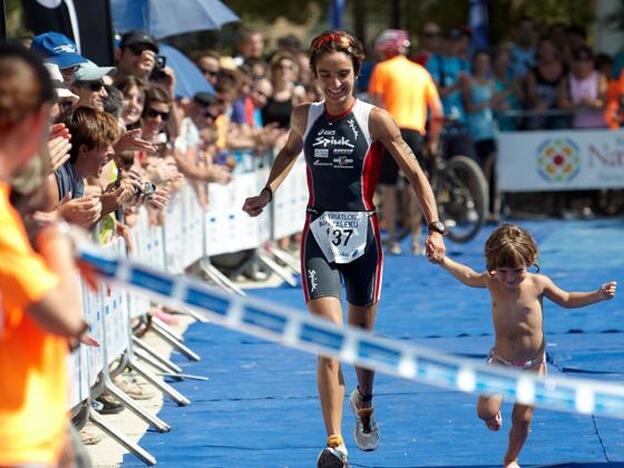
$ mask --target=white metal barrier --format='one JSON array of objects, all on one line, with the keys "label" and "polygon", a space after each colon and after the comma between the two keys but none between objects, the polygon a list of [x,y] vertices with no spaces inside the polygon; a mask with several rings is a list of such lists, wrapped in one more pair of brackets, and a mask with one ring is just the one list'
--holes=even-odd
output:
[{"label": "white metal barrier", "polygon": [[[128,254],[125,242],[120,237],[103,247],[104,253],[125,257],[175,275],[183,274],[186,268],[205,257],[260,247],[275,234],[290,235],[302,229],[307,195],[305,168],[299,163],[285,185],[276,195],[280,202],[258,218],[251,218],[242,211],[244,199],[259,193],[269,175],[269,168],[267,164],[255,170],[236,174],[229,185],[209,184],[210,205],[207,213],[201,208],[190,185],[185,185],[172,199],[167,208],[164,226],[151,226],[147,210],[143,207],[139,209],[137,221],[131,232],[134,250]],[[81,346],[69,358],[73,373],[71,406],[76,407],[86,402],[105,369],[129,351],[131,321],[149,313],[151,303],[149,297],[136,292],[128,294],[125,290],[101,288],[98,292],[91,291],[83,280],[81,287],[85,318],[90,325],[90,334],[100,342],[100,348]],[[156,461],[138,445],[127,442],[127,447],[148,464]],[[177,403],[186,399],[169,387],[165,392],[175,397]],[[143,278],[155,288],[159,287],[158,279]],[[100,426],[111,435],[115,432],[111,429]],[[157,423],[166,429],[166,425],[155,417]]]}]

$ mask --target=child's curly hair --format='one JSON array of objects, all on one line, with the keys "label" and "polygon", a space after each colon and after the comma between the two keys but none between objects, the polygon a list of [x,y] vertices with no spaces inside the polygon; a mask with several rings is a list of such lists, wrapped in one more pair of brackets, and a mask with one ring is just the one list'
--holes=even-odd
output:
[{"label": "child's curly hair", "polygon": [[493,272],[496,268],[503,267],[527,267],[535,265],[539,268],[536,263],[538,254],[538,248],[533,238],[529,232],[518,226],[513,224],[503,224],[491,233],[485,244],[485,254],[488,272]]}]

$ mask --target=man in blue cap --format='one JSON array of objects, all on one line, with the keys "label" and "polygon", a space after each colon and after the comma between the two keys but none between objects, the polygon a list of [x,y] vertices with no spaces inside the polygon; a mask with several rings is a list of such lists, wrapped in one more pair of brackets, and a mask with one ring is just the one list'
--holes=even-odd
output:
[{"label": "man in blue cap", "polygon": [[80,64],[87,62],[87,59],[78,54],[76,44],[66,36],[57,32],[48,32],[37,35],[33,39],[31,45],[31,49],[42,56],[44,61],[54,63],[59,67],[66,85],[68,86],[74,81],[74,74]]}]

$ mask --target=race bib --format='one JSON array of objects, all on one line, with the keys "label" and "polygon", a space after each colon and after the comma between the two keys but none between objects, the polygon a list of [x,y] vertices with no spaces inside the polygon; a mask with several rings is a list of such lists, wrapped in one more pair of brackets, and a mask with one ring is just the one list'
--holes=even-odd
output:
[{"label": "race bib", "polygon": [[352,262],[364,254],[366,246],[368,227],[368,221],[369,213],[365,212],[325,212],[310,224],[310,228],[316,240],[327,260],[339,264],[344,264]]}]

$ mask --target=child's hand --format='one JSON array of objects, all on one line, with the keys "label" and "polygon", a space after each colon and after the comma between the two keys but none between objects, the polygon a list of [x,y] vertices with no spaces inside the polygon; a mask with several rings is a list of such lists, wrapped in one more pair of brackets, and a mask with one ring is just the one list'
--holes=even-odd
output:
[{"label": "child's hand", "polygon": [[613,298],[614,297],[616,293],[617,283],[616,281],[610,281],[610,282],[603,284],[599,290],[599,292],[601,299],[605,300],[609,300]]}]

